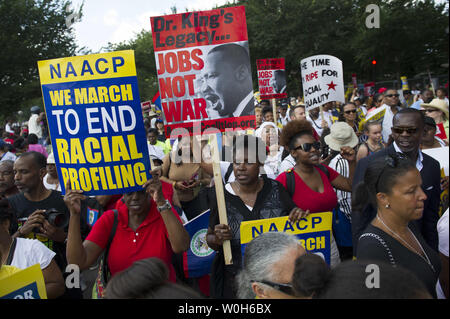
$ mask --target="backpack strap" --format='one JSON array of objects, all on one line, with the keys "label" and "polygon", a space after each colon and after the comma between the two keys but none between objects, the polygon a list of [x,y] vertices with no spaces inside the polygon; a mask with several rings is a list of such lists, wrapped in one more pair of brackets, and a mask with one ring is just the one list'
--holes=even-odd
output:
[{"label": "backpack strap", "polygon": [[293,197],[295,189],[295,178],[294,171],[291,169],[290,169],[286,171],[286,187],[289,194],[291,198]]},{"label": "backpack strap", "polygon": [[328,179],[330,178],[330,174],[328,170],[324,165],[320,164],[316,165],[314,165],[318,168],[323,172],[325,173]]},{"label": "backpack strap", "polygon": [[14,238],[10,248],[8,256],[6,260],[5,265],[11,265],[13,259],[16,246],[17,240],[17,238]]},{"label": "backpack strap", "polygon": [[224,176],[224,181],[226,185],[228,182],[228,180],[230,176],[233,171],[233,164],[231,163],[228,168]]}]

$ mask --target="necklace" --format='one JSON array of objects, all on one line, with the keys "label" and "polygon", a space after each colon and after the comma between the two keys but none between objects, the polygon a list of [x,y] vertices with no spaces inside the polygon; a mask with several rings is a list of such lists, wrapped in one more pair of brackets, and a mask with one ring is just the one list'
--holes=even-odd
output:
[{"label": "necklace", "polygon": [[[387,226],[385,223],[377,213],[377,219],[394,235],[398,238],[408,247],[417,254],[430,266],[434,273],[435,271],[436,273],[435,269],[432,264],[422,246],[412,231],[411,231],[408,226],[407,228],[420,248],[423,253],[423,255],[421,254],[414,248],[410,245],[399,235]],[[424,254],[425,258],[423,256]]]}]

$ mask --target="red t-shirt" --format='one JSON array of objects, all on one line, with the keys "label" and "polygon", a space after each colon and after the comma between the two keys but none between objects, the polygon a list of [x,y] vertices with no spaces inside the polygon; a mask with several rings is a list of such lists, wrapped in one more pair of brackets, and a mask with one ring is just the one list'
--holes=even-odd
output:
[{"label": "red t-shirt", "polygon": [[[315,213],[332,211],[337,204],[337,196],[334,189],[331,184],[332,181],[339,176],[339,173],[327,166],[323,165],[327,168],[330,176],[329,180],[323,171],[317,167],[315,167],[320,174],[324,187],[324,191],[320,193],[314,191],[305,184],[298,174],[294,170],[295,180],[295,191],[292,199],[298,207],[305,211],[310,209],[310,213]],[[287,188],[287,182],[286,172],[284,172],[275,179],[285,186]]]},{"label": "red t-shirt", "polygon": [[[165,262],[170,271],[169,280],[175,283],[176,279],[175,271],[172,265],[172,256],[173,252],[168,238],[168,234],[163,220],[157,209],[155,201],[151,200],[151,206],[150,211],[145,219],[135,232],[128,225],[128,209],[122,201],[118,201],[116,207],[119,213],[117,229],[108,254],[108,265],[112,275],[129,267],[136,261],[152,257],[156,257]],[[95,224],[86,239],[105,249],[113,225],[114,215],[113,211],[109,210],[104,213]],[[173,213],[182,224],[182,222],[176,211],[172,208]]]}]

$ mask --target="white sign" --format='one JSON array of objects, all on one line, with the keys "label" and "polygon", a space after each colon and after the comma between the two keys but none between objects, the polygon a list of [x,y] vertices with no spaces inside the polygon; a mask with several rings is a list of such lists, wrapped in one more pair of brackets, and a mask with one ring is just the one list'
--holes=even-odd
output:
[{"label": "white sign", "polygon": [[449,148],[448,146],[446,147],[435,148],[429,149],[425,149],[421,151],[426,154],[427,154],[435,159],[440,163],[440,167],[444,169],[445,176],[449,176]]},{"label": "white sign", "polygon": [[322,105],[328,102],[337,101],[345,103],[345,98],[342,61],[333,56],[327,55],[317,55],[301,60],[301,70],[304,98],[304,102],[307,110],[313,109]]}]

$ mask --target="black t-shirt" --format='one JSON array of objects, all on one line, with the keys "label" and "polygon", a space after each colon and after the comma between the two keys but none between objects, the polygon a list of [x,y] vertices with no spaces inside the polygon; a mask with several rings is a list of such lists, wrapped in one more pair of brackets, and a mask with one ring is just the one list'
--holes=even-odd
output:
[{"label": "black t-shirt", "polygon": [[[10,206],[15,212],[19,227],[24,224],[27,218],[35,211],[41,209],[49,210],[49,209],[53,208],[60,212],[65,214],[68,220],[70,214],[68,209],[64,202],[61,192],[52,190],[50,196],[43,200],[35,202],[29,200],[21,193],[16,194],[7,198]],[[50,249],[56,253],[55,260],[63,273],[67,264],[66,260],[65,243],[54,242],[46,238],[38,236],[34,233],[30,233],[29,238],[38,239]],[[66,227],[65,231],[69,230]]]},{"label": "black t-shirt", "polygon": [[423,248],[431,263],[432,267],[424,259],[404,246],[397,240],[377,227],[370,224],[368,226],[360,237],[358,243],[356,256],[358,260],[382,261],[391,264],[395,266],[399,266],[408,270],[415,274],[418,279],[421,280],[432,296],[436,299],[436,284],[440,274],[441,266],[439,256],[425,241],[412,222],[409,227]]}]

